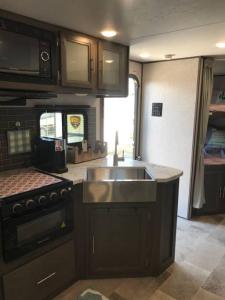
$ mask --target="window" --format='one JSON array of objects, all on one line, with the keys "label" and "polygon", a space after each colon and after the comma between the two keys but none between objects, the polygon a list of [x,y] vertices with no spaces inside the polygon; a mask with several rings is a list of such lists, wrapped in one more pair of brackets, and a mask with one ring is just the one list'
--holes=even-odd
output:
[{"label": "window", "polygon": [[128,158],[133,158],[138,155],[137,152],[137,145],[135,145],[138,138],[137,134],[138,128],[137,124],[139,119],[138,117],[139,109],[139,104],[137,100],[138,96],[138,80],[130,76],[129,81],[129,92],[128,97],[124,98],[104,98],[104,139],[108,144],[108,151],[110,155],[114,152],[115,136],[116,131],[118,131],[119,137],[119,143],[118,152],[124,150],[124,156]]},{"label": "window", "polygon": [[43,112],[40,116],[40,138],[53,138],[66,139],[68,144],[76,144],[88,139],[88,121],[87,112],[81,109],[79,110],[72,109],[68,109],[61,112]]},{"label": "window", "polygon": [[40,118],[40,137],[55,138],[63,138],[62,125],[62,113],[60,112],[45,112],[47,113],[43,113]]},{"label": "window", "polygon": [[69,144],[74,143],[81,142],[85,139],[84,134],[84,116],[81,114],[67,114],[67,143]]}]

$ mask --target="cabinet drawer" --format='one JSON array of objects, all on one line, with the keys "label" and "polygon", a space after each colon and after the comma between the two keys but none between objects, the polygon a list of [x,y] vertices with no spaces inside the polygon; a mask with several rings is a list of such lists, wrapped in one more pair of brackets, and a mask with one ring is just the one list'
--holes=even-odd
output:
[{"label": "cabinet drawer", "polygon": [[73,280],[75,272],[74,251],[74,244],[72,240],[54,250],[11,272],[3,277],[3,283],[5,296],[5,300],[40,300],[45,299],[64,287],[68,283]]}]

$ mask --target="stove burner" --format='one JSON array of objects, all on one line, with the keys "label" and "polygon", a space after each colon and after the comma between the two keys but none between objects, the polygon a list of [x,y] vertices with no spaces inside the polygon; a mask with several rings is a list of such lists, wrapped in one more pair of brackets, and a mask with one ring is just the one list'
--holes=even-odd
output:
[{"label": "stove burner", "polygon": [[8,171],[0,173],[0,198],[3,198],[33,190],[47,186],[53,184],[61,182],[62,180],[58,178],[56,178],[50,175],[39,172],[37,170],[29,169],[18,169],[16,170]]}]

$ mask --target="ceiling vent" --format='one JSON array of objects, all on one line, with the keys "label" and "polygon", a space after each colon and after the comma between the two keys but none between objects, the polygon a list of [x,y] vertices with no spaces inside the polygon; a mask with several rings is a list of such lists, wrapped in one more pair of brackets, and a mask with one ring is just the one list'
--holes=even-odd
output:
[{"label": "ceiling vent", "polygon": [[175,54],[167,54],[163,57],[166,57],[164,58],[170,60],[173,59],[175,56]]}]

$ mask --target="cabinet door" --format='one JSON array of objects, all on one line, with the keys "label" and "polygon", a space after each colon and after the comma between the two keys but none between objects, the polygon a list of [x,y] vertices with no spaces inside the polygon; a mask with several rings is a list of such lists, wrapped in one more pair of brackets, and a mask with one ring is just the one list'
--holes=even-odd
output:
[{"label": "cabinet door", "polygon": [[98,89],[104,91],[105,94],[120,96],[127,96],[128,90],[128,61],[129,51],[128,47],[121,45],[110,43],[111,42],[100,41],[98,49]]},{"label": "cabinet door", "polygon": [[46,254],[3,276],[3,281],[5,300],[43,300],[53,295],[61,290],[73,281],[75,277],[74,245],[74,241],[70,241]]},{"label": "cabinet door", "polygon": [[69,31],[62,31],[61,34],[61,61],[62,85],[65,86],[79,88],[96,88],[96,54],[97,44],[94,38],[89,37]]},{"label": "cabinet door", "polygon": [[206,202],[203,207],[204,212],[209,213],[217,212],[218,210],[218,206],[220,201],[221,193],[221,172],[220,172],[217,170],[211,170],[209,169],[205,171],[205,196]]},{"label": "cabinet door", "polygon": [[148,210],[140,208],[110,208],[108,209],[100,208],[91,210],[90,217],[90,230],[89,243],[90,247],[89,264],[89,271],[90,275],[102,275],[106,276],[121,275],[131,275],[142,271],[149,266],[149,253],[148,242],[151,238],[147,229],[147,226],[151,219],[150,213]]}]

